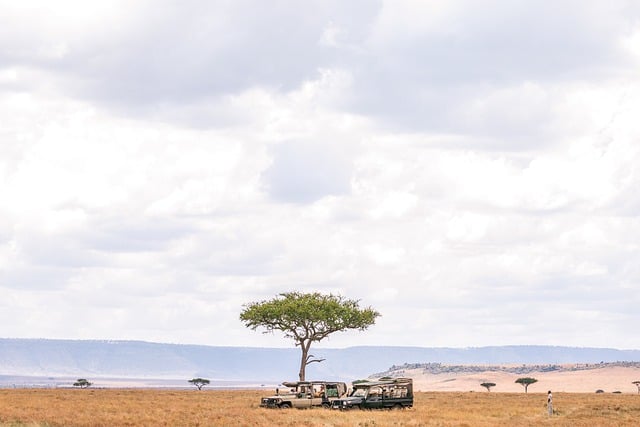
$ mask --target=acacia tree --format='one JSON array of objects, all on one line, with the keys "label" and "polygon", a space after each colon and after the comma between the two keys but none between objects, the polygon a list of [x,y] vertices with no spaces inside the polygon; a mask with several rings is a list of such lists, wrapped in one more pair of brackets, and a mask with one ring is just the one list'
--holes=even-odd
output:
[{"label": "acacia tree", "polygon": [[210,380],[202,378],[195,378],[187,381],[192,384],[198,388],[198,390],[201,390],[203,386],[210,384]]},{"label": "acacia tree", "polygon": [[325,360],[316,357],[309,352],[312,343],[321,341],[336,332],[354,329],[362,331],[374,324],[376,319],[381,314],[371,308],[359,308],[359,301],[347,299],[339,295],[315,293],[288,292],[280,294],[273,299],[245,304],[239,318],[245,326],[254,330],[260,327],[265,329],[264,333],[269,333],[277,330],[283,332],[285,337],[292,339],[301,350],[301,359],[299,373],[299,380],[304,382],[306,369],[309,364]]},{"label": "acacia tree", "polygon": [[640,381],[633,381],[632,383],[636,385],[638,389],[638,394],[640,394]]},{"label": "acacia tree", "polygon": [[527,393],[528,387],[530,385],[537,382],[538,380],[534,378],[529,377],[525,377],[523,378],[519,378],[514,382],[517,383],[518,383],[524,386],[525,393]]},{"label": "acacia tree", "polygon": [[87,388],[93,384],[86,379],[78,379],[77,381],[73,383],[73,385],[74,387]]},{"label": "acacia tree", "polygon": [[491,388],[497,385],[494,383],[489,382],[485,382],[480,384],[481,386],[486,388],[489,393]]}]

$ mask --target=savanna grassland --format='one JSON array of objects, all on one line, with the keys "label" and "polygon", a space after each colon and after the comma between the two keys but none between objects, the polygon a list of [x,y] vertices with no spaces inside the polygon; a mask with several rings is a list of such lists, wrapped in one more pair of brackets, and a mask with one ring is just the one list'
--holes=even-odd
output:
[{"label": "savanna grassland", "polygon": [[247,391],[127,389],[4,389],[0,391],[0,426],[237,426],[493,426],[636,426],[640,424],[640,394],[597,394],[557,393],[553,396],[557,414],[548,418],[545,405],[546,397],[545,393],[445,392],[416,392],[414,408],[394,411],[358,411],[342,412],[322,408],[301,410],[291,409],[282,410],[260,408],[258,402],[264,391],[251,390]]}]

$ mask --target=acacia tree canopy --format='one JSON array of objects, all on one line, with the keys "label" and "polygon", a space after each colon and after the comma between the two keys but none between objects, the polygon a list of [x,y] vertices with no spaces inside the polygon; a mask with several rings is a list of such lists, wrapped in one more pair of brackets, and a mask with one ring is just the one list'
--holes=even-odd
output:
[{"label": "acacia tree canopy", "polygon": [[518,383],[524,386],[525,392],[526,394],[527,392],[529,384],[530,385],[537,382],[538,380],[534,378],[529,377],[526,377],[522,378],[517,378],[519,379],[515,380],[515,383]]},{"label": "acacia tree canopy", "polygon": [[73,385],[74,387],[87,388],[92,385],[92,382],[90,382],[86,379],[78,379],[77,381],[73,383]]},{"label": "acacia tree canopy", "polygon": [[188,380],[188,382],[194,385],[199,389],[197,390],[201,390],[204,385],[206,385],[210,384],[210,380],[202,378],[193,378],[195,379]]},{"label": "acacia tree canopy", "polygon": [[490,392],[490,388],[496,386],[496,384],[491,382],[484,382],[480,384],[481,386],[486,388],[488,392],[489,390]]},{"label": "acacia tree canopy", "polygon": [[283,332],[285,337],[294,340],[296,346],[300,346],[302,354],[299,373],[299,380],[304,382],[306,367],[310,363],[324,361],[309,354],[309,350],[312,343],[321,341],[336,332],[352,329],[363,331],[375,323],[376,318],[381,314],[369,307],[365,308],[359,308],[359,301],[345,298],[339,295],[315,293],[288,292],[280,294],[273,299],[245,304],[239,318],[245,326],[253,330],[264,328],[264,333],[273,332],[277,330]]}]

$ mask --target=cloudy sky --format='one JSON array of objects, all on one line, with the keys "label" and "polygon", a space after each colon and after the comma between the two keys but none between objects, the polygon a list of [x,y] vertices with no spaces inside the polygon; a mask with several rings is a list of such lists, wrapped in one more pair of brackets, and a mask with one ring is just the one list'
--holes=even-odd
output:
[{"label": "cloudy sky", "polygon": [[327,347],[362,345],[468,346],[531,344],[640,348],[640,119],[640,5],[634,1],[255,1],[0,1],[0,337],[139,340],[241,346],[292,346],[281,337],[247,330],[238,320],[242,305],[293,290],[342,294],[378,310],[383,315],[369,331],[337,334],[322,344]]}]

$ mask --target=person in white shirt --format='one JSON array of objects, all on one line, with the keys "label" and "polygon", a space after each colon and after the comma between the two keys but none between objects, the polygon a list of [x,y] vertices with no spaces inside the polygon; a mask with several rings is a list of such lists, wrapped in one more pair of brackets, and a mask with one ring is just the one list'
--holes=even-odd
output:
[{"label": "person in white shirt", "polygon": [[548,414],[549,416],[553,415],[553,406],[552,393],[549,389],[547,399]]}]

